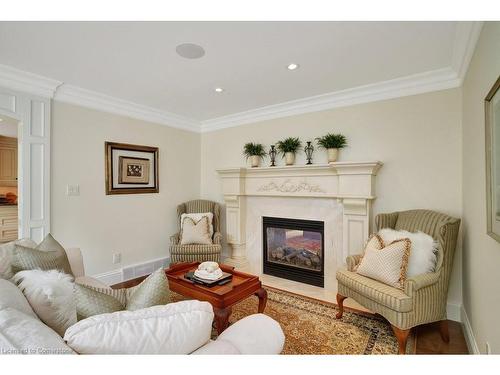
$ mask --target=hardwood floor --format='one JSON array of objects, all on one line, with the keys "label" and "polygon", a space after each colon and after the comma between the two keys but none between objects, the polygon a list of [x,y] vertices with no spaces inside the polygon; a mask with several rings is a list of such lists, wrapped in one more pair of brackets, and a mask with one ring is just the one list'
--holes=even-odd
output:
[{"label": "hardwood floor", "polygon": [[[434,323],[426,325],[420,326],[416,328],[417,340],[416,354],[468,354],[468,349],[466,343],[462,325],[461,323],[448,320],[450,341],[446,343],[441,339],[439,327],[439,323]],[[137,285],[147,277],[145,276],[113,285],[112,288],[116,289],[121,288],[128,288]]]}]

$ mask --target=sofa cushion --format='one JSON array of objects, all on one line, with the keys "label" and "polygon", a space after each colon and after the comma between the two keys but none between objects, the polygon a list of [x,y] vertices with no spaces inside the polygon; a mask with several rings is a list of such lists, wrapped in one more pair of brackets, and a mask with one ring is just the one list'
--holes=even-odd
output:
[{"label": "sofa cushion", "polygon": [[123,311],[107,314],[97,315],[83,320],[72,326],[67,330],[64,338],[69,346],[79,353],[84,354],[188,354],[194,351],[209,341],[214,317],[212,306],[207,302],[193,300],[174,303],[163,306],[156,306],[134,311]]},{"label": "sofa cushion", "polygon": [[19,311],[25,314],[36,318],[36,315],[30,306],[28,302],[25,297],[21,291],[16,285],[11,282],[7,280],[0,279],[0,310],[11,308]]},{"label": "sofa cushion", "polygon": [[73,350],[67,346],[61,337],[54,331],[43,323],[37,318],[24,313],[18,310],[9,307],[4,309],[0,310],[0,353],[5,354],[74,354]]},{"label": "sofa cushion", "polygon": [[168,284],[168,280],[163,269],[159,269],[146,278],[142,283],[137,286],[131,288],[113,289],[107,287],[103,288],[98,288],[86,285],[75,283],[75,295],[78,321],[94,315],[109,313],[126,309],[131,311],[157,305],[166,305],[170,300],[170,294]]},{"label": "sofa cushion", "polygon": [[45,271],[39,270],[29,270],[19,272],[13,277],[13,281],[16,282],[31,306],[41,320],[55,331],[62,337],[66,329],[71,325],[77,322],[76,306],[74,295],[74,285],[72,276],[65,273],[54,270]]},{"label": "sofa cushion", "polygon": [[72,272],[65,250],[49,233],[45,238],[35,249],[19,245],[15,245],[15,247],[12,259],[12,270],[15,274],[20,271],[36,269],[47,270],[57,269],[73,276]]},{"label": "sofa cushion", "polygon": [[353,290],[358,293],[391,309],[400,312],[407,312],[412,310],[412,304],[413,300],[401,290],[378,281],[369,278],[354,272],[347,271],[342,269],[337,271],[337,278],[338,282]]}]

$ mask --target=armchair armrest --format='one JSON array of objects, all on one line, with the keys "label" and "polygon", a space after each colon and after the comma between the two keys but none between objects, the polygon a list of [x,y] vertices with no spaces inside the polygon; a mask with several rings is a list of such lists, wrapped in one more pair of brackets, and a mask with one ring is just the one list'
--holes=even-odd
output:
[{"label": "armchair armrest", "polygon": [[219,232],[215,232],[213,236],[213,243],[219,245],[223,244],[222,243],[222,234]]},{"label": "armchair armrest", "polygon": [[440,274],[440,272],[434,272],[430,273],[427,273],[415,276],[406,280],[404,284],[404,291],[408,296],[412,296],[414,292],[426,287],[430,286],[438,282]]},{"label": "armchair armrest", "polygon": [[348,256],[346,259],[347,267],[348,271],[353,272],[354,272],[357,265],[359,265],[360,262],[363,256],[364,255],[359,254],[357,255]]},{"label": "armchair armrest", "polygon": [[177,233],[175,234],[170,237],[170,244],[173,245],[178,245],[180,241],[180,233]]}]

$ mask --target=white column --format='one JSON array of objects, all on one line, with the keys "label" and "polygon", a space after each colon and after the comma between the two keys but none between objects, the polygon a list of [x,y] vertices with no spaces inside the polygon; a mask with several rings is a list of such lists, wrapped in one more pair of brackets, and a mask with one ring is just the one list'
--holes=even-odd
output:
[{"label": "white column", "polygon": [[341,259],[338,259],[339,264],[345,264],[347,255],[354,255],[362,253],[364,247],[364,243],[369,236],[371,211],[371,200],[360,198],[345,198],[343,199],[339,199],[343,206],[343,243]]},{"label": "white column", "polygon": [[225,259],[224,263],[240,268],[247,266],[246,249],[246,197],[237,195],[225,195],[226,215],[226,230],[227,242],[231,249],[231,254],[230,258]]}]

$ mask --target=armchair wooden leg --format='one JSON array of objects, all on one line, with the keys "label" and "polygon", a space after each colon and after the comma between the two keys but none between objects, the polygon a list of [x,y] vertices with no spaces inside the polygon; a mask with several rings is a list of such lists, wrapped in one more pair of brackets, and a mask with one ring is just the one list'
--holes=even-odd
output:
[{"label": "armchair wooden leg", "polygon": [[392,328],[397,339],[399,348],[399,353],[397,354],[405,354],[406,352],[406,346],[408,337],[411,330],[410,329],[406,330],[403,330],[393,325],[391,325]]},{"label": "armchair wooden leg", "polygon": [[440,332],[442,340],[447,343],[450,341],[449,333],[448,320],[441,320],[440,323]]},{"label": "armchair wooden leg", "polygon": [[336,315],[337,320],[338,319],[341,319],[343,315],[344,309],[343,303],[344,301],[347,297],[340,295],[342,294],[337,293],[336,298],[338,306],[339,311]]}]

